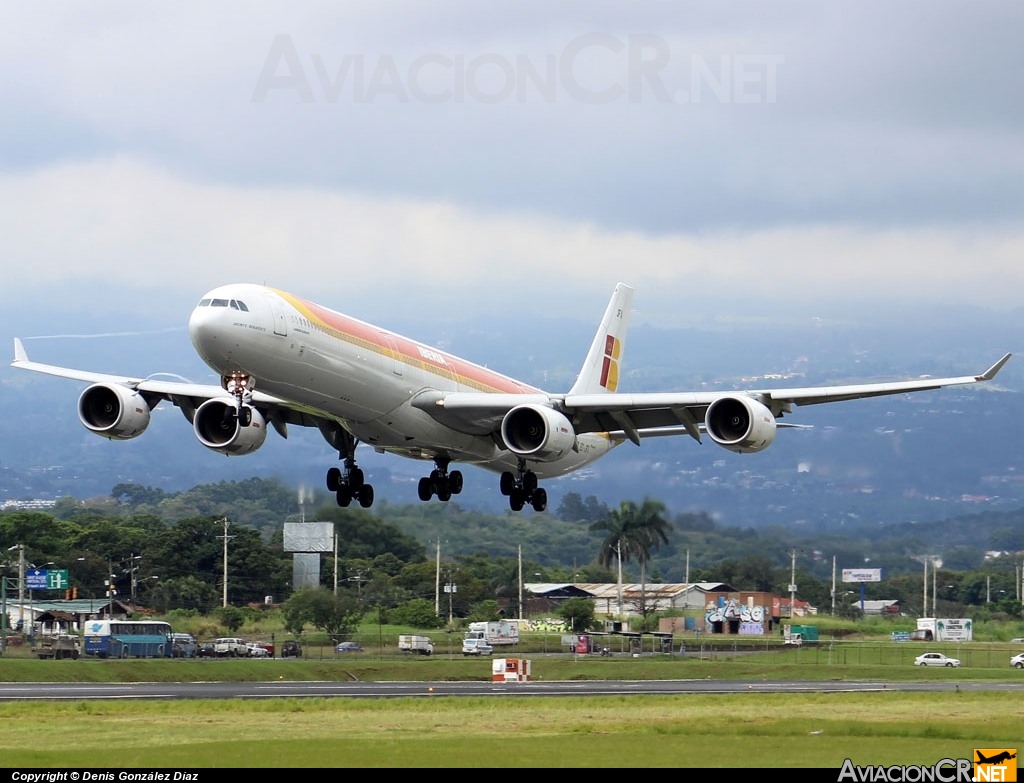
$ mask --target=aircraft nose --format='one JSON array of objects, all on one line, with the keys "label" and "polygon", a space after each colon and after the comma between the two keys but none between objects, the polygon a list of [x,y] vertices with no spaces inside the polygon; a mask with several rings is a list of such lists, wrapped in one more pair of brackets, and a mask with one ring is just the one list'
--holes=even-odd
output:
[{"label": "aircraft nose", "polygon": [[213,327],[223,318],[226,308],[217,308],[210,306],[210,297],[206,295],[191,313],[188,322],[188,330],[191,341],[196,351],[203,357],[208,357],[215,339],[215,331]]}]

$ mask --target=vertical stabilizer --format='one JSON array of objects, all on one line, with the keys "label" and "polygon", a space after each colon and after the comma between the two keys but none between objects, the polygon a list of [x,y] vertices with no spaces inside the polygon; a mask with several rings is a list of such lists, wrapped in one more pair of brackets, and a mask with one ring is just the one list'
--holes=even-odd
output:
[{"label": "vertical stabilizer", "polygon": [[622,358],[632,305],[634,289],[620,282],[615,287],[612,296],[577,379],[569,394],[588,394],[606,392],[617,392]]}]

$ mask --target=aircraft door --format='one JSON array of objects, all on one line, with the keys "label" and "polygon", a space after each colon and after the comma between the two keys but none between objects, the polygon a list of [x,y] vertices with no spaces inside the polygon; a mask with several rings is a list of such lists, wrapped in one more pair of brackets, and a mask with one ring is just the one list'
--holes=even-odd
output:
[{"label": "aircraft door", "polygon": [[385,354],[384,359],[385,365],[389,365],[393,374],[398,377],[402,377],[403,373],[403,367],[397,345],[392,336],[388,333],[381,331],[380,335],[383,341],[385,348]]},{"label": "aircraft door", "polygon": [[280,301],[274,296],[268,294],[267,300],[272,313],[274,325],[274,334],[281,336],[287,336],[288,332],[284,310]]}]

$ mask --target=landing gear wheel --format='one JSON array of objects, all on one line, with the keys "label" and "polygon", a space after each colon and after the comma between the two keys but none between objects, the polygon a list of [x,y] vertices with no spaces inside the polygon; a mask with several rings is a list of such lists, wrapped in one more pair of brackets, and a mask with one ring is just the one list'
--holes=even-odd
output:
[{"label": "landing gear wheel", "polygon": [[362,508],[367,508],[371,507],[374,499],[374,493],[372,485],[366,484],[362,484],[359,488],[357,492],[359,503]]},{"label": "landing gear wheel", "polygon": [[515,487],[516,484],[514,475],[510,471],[506,471],[501,474],[499,485],[499,488],[502,495],[506,496],[510,496]]},{"label": "landing gear wheel", "polygon": [[452,493],[448,485],[447,479],[438,488],[436,493],[439,500],[443,502],[447,502],[451,500]]},{"label": "landing gear wheel", "polygon": [[449,473],[449,482],[451,494],[456,495],[461,494],[463,487],[463,475],[460,471],[456,470]]},{"label": "landing gear wheel", "polygon": [[509,495],[509,504],[512,511],[521,511],[525,504],[525,498],[522,490],[518,488],[514,488]]},{"label": "landing gear wheel", "polygon": [[352,498],[352,494],[350,488],[346,485],[342,485],[336,492],[336,497],[337,505],[344,508],[350,505]]},{"label": "landing gear wheel", "polygon": [[542,488],[536,488],[531,496],[531,504],[535,512],[542,512],[546,510],[547,504],[547,496],[546,491]]},{"label": "landing gear wheel", "polygon": [[522,474],[522,478],[521,482],[524,493],[529,497],[538,489],[538,482],[536,474],[531,471],[527,471]]},{"label": "landing gear wheel", "polygon": [[364,475],[363,470],[357,467],[353,467],[349,472],[348,479],[348,484],[355,492],[364,485]]},{"label": "landing gear wheel", "polygon": [[422,477],[419,481],[417,490],[419,499],[424,502],[426,502],[430,500],[433,494],[432,483],[429,477]]},{"label": "landing gear wheel", "polygon": [[336,467],[333,467],[328,470],[326,478],[326,483],[327,489],[331,492],[337,492],[341,485],[342,481],[342,473],[340,469]]}]

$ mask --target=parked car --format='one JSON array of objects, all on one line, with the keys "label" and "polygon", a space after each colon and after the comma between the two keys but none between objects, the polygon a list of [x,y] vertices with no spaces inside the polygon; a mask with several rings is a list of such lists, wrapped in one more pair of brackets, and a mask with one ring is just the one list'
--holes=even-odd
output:
[{"label": "parked car", "polygon": [[273,644],[269,642],[256,640],[250,644],[255,644],[265,649],[270,657],[273,657],[275,652],[275,648]]},{"label": "parked car", "polygon": [[342,642],[336,645],[335,650],[336,653],[344,653],[363,652],[364,648],[357,643],[348,641],[350,642]]},{"label": "parked car", "polygon": [[291,640],[287,640],[282,644],[281,655],[282,658],[291,657],[301,657],[302,651],[301,645],[297,641]]},{"label": "parked car", "polygon": [[203,657],[216,657],[215,645],[211,642],[203,643],[198,646],[196,657],[202,658]]},{"label": "parked car", "polygon": [[172,657],[177,658],[194,658],[198,656],[199,646],[195,638],[191,634],[185,633],[171,633],[172,653]]},{"label": "parked car", "polygon": [[959,659],[948,657],[942,653],[930,652],[916,657],[914,663],[919,666],[934,666],[959,667],[961,663]]},{"label": "parked car", "polygon": [[246,657],[257,658],[265,658],[270,657],[270,654],[264,646],[256,642],[247,642],[246,645],[247,652],[246,653]]},{"label": "parked car", "polygon": [[1024,669],[1024,651],[1010,658],[1010,665],[1018,669]]},{"label": "parked car", "polygon": [[233,637],[215,638],[214,645],[215,655],[218,657],[246,657],[248,654],[248,647],[246,641],[240,638]]},{"label": "parked car", "polygon": [[462,654],[465,656],[471,656],[491,655],[493,652],[493,648],[485,639],[473,638],[467,638],[463,640]]}]

